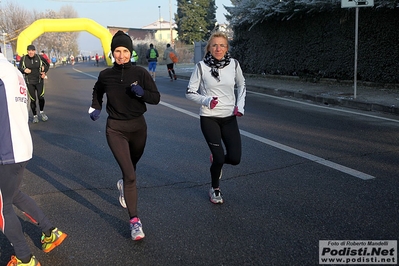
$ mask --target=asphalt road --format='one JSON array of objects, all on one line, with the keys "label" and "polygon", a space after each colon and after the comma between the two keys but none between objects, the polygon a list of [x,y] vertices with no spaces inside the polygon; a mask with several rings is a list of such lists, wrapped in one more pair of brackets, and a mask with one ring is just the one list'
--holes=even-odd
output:
[{"label": "asphalt road", "polygon": [[[148,138],[146,150],[138,166],[139,212],[146,238],[138,243],[130,239],[127,211],[119,205],[116,182],[122,175],[107,145],[104,132],[106,117],[104,111],[97,122],[90,121],[87,111],[91,103],[91,92],[100,68],[87,64],[60,66],[50,70],[46,84],[46,111],[49,121],[30,125],[34,144],[34,157],[28,165],[22,190],[31,195],[55,224],[69,235],[63,244],[47,255],[40,250],[40,230],[21,214],[21,220],[33,253],[43,265],[289,265],[319,265],[319,240],[398,240],[399,158],[399,122],[367,116],[351,111],[345,112],[303,102],[284,99],[248,92],[245,116],[238,119],[242,135],[243,155],[240,166],[224,166],[221,187],[226,202],[222,205],[214,205],[209,202],[207,194],[210,185],[209,168],[209,153],[199,127],[198,111],[199,106],[185,99],[186,80],[169,81],[167,77],[159,75],[156,82],[161,93],[161,104],[154,106],[149,105],[145,116],[148,124]],[[0,238],[0,266],[7,263],[14,250],[2,234]]]}]

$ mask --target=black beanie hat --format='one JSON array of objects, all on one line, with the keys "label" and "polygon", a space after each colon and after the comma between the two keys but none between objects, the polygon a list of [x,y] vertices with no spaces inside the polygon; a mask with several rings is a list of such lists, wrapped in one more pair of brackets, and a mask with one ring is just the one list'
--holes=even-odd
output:
[{"label": "black beanie hat", "polygon": [[132,54],[133,48],[133,44],[131,38],[126,34],[122,31],[120,30],[113,36],[111,44],[111,52],[113,53],[116,48],[121,46],[127,48]]},{"label": "black beanie hat", "polygon": [[32,45],[28,45],[27,48],[28,52],[30,50],[36,50],[34,45],[30,44]]}]

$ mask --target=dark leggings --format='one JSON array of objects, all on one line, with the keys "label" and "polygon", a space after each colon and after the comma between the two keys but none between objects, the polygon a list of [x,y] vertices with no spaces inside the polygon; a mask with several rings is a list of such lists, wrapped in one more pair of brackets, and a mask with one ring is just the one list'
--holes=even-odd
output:
[{"label": "dark leggings", "polygon": [[16,256],[20,259],[26,259],[30,258],[31,251],[26,241],[19,219],[14,210],[13,205],[23,212],[39,226],[43,232],[48,232],[53,226],[33,199],[19,190],[23,177],[23,175],[27,162],[1,165],[0,166],[0,199],[2,203],[0,206],[0,222],[1,228],[8,240],[12,243]]},{"label": "dark leggings", "polygon": [[122,172],[124,188],[124,196],[130,218],[137,216],[137,201],[138,199],[136,181],[136,166],[144,151],[147,135],[147,126],[143,115],[135,119],[124,121],[122,121],[107,119],[106,136],[108,144]]},{"label": "dark leggings", "polygon": [[[171,79],[173,79],[175,74],[174,68],[174,64],[172,62],[171,64],[167,64],[168,73]],[[172,74],[173,72],[173,76]]]},{"label": "dark leggings", "polygon": [[39,103],[39,107],[40,111],[43,111],[44,109],[45,101],[44,96],[45,92],[44,85],[43,83],[39,83],[37,84],[27,84],[30,100],[31,101],[30,105],[33,115],[37,115],[36,106],[36,90],[37,92],[37,96]]},{"label": "dark leggings", "polygon": [[[236,116],[232,116],[224,118],[210,117],[201,116],[200,119],[201,130],[210,149],[213,157],[213,162],[211,165],[210,170],[213,189],[219,187],[219,178],[223,165],[226,164],[236,165],[240,163],[241,157],[241,138],[237,122]],[[226,150],[226,154],[223,147],[222,140]]]}]

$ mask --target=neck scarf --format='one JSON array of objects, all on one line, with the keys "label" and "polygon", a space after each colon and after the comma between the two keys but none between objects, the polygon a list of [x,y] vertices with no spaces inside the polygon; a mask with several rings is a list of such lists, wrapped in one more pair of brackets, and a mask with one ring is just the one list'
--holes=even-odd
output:
[{"label": "neck scarf", "polygon": [[217,70],[221,69],[230,64],[230,54],[227,52],[224,57],[220,60],[218,60],[212,56],[210,52],[207,52],[207,53],[204,58],[203,62],[208,66],[211,68],[211,75],[219,82],[220,82],[219,71]]}]

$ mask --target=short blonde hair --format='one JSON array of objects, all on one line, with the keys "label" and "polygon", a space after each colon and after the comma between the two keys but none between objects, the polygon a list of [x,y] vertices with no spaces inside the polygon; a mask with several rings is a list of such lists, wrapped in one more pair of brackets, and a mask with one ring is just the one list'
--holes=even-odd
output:
[{"label": "short blonde hair", "polygon": [[217,31],[213,33],[210,37],[205,48],[205,54],[209,51],[211,40],[212,42],[213,38],[220,37],[224,38],[226,40],[227,44],[227,52],[229,49],[229,45],[228,38],[226,34],[220,31]]}]

